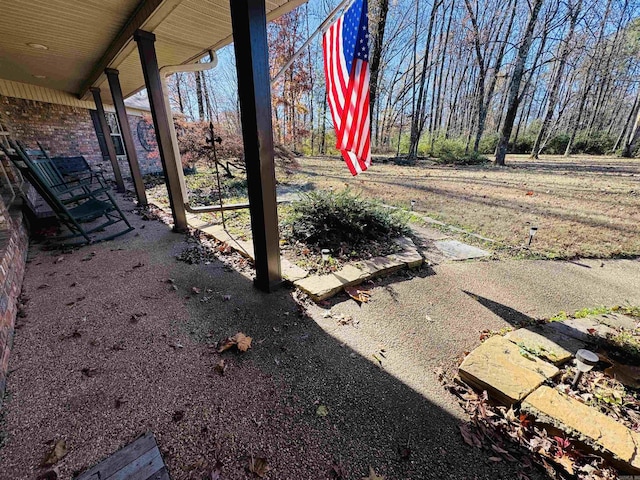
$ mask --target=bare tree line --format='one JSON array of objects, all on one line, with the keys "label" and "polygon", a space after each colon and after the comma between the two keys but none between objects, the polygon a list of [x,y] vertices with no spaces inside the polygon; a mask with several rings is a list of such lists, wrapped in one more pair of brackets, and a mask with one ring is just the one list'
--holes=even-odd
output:
[{"label": "bare tree line", "polygon": [[[536,158],[541,153],[620,153],[628,157],[636,153],[640,142],[640,7],[636,0],[370,0],[372,145],[375,152],[405,155],[411,160],[423,155],[436,155],[449,149],[460,155],[493,155],[497,164],[503,165],[507,152],[527,153]],[[277,141],[296,151],[314,154],[329,153],[333,139],[327,112],[320,40],[311,46],[273,87],[274,129]],[[240,131],[232,68],[200,74],[176,76],[171,83],[174,106],[193,119],[215,120]],[[269,27],[272,72],[277,71],[311,32],[310,24],[317,25],[338,1],[312,0]]]}]

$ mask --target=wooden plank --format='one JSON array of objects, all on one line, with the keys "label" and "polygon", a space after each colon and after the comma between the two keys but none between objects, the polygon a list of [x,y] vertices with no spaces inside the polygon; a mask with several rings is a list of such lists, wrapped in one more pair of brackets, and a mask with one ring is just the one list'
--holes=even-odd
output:
[{"label": "wooden plank", "polygon": [[77,477],[76,480],[95,480],[95,474],[100,474],[98,478],[105,479],[114,474],[124,466],[129,464],[142,455],[157,447],[154,436],[151,432],[148,432],[133,442],[119,450],[115,453]]},{"label": "wooden plank", "polygon": [[169,475],[167,467],[165,466],[160,470],[149,477],[145,480],[171,480],[170,476]]},{"label": "wooden plank", "polygon": [[157,472],[164,467],[164,464],[159,449],[155,446],[154,448],[119,470],[111,476],[107,477],[102,476],[106,480],[145,480],[150,476]]}]

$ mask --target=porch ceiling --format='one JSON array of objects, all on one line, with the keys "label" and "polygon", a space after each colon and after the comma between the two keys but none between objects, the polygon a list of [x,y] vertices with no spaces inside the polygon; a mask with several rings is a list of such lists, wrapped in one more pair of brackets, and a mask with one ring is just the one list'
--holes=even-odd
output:
[{"label": "porch ceiling", "polygon": [[[231,42],[231,24],[228,0],[30,0],[26,2],[0,0],[0,78],[66,91],[85,99],[90,98],[87,91],[90,86],[101,87],[104,101],[111,101],[106,79],[102,72],[106,67],[118,69],[123,92],[126,97],[143,87],[144,80],[135,42],[130,38],[136,27],[156,34],[156,50],[160,66],[187,63],[203,56],[210,48],[215,50]],[[276,18],[307,0],[266,0],[269,21]],[[30,44],[45,45],[47,49],[33,48]]]}]

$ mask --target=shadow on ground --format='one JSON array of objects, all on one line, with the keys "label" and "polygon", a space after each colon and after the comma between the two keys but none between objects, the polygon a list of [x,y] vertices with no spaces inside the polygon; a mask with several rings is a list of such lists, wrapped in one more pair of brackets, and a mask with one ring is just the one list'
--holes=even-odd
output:
[{"label": "shadow on ground", "polygon": [[[373,358],[372,353],[384,354],[385,347],[373,351],[369,343],[358,343],[357,337],[377,327],[362,320],[362,330],[322,316],[318,306],[301,307],[286,287],[268,296],[255,290],[250,279],[229,267],[229,258],[214,259],[207,264],[187,265],[174,258],[189,245],[183,235],[173,234],[161,222],[143,220],[126,205],[137,231],[108,243],[88,246],[66,254],[42,251],[37,245],[32,245],[24,290],[29,299],[25,316],[17,324],[8,385],[9,396],[3,408],[6,441],[0,452],[0,479],[31,479],[43,470],[38,466],[55,440],[65,439],[69,454],[59,462],[60,478],[67,479],[94,464],[149,429],[155,433],[173,479],[206,479],[219,460],[223,479],[251,478],[246,469],[251,458],[264,457],[271,468],[264,478],[280,479],[363,478],[371,468],[388,479],[514,479],[519,465],[490,462],[488,454],[464,445],[457,427],[463,416],[452,397],[439,385],[431,360],[433,352],[415,348],[427,369],[411,372],[408,381]],[[215,353],[214,342],[240,331],[254,338],[248,353]],[[377,283],[393,299],[398,278]],[[407,283],[430,280],[433,270],[406,277]],[[393,357],[393,342],[421,342],[400,336],[385,346]],[[222,359],[225,363],[224,376],[214,370]],[[327,406],[328,416],[316,414],[320,405]],[[424,386],[438,402],[418,392]],[[350,336],[354,338],[353,349],[343,339]],[[338,309],[345,307],[345,298],[334,304]]]}]

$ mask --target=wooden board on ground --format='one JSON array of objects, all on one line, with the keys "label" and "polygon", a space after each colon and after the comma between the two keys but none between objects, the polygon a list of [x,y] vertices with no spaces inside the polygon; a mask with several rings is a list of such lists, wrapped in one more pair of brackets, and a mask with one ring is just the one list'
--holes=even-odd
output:
[{"label": "wooden board on ground", "polygon": [[165,466],[153,434],[148,432],[77,477],[75,480],[171,480]]}]

